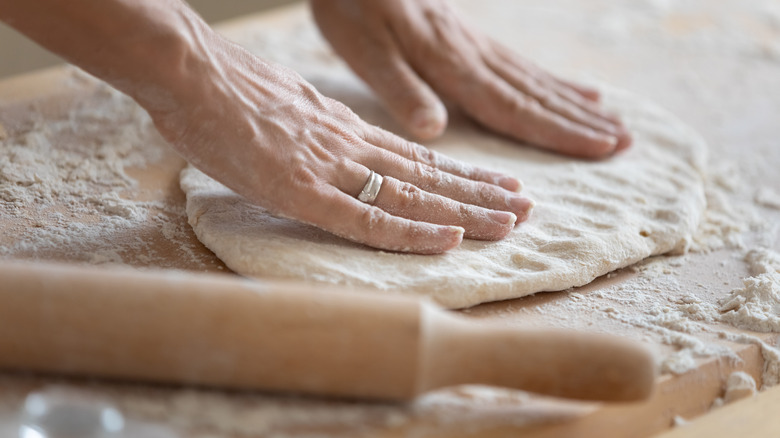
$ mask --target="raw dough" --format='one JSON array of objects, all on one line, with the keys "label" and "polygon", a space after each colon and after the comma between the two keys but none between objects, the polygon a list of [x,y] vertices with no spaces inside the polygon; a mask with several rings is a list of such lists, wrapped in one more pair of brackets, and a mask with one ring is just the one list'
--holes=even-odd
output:
[{"label": "raw dough", "polygon": [[[447,308],[461,308],[489,301],[519,297],[541,291],[559,290],[586,284],[599,276],[652,255],[686,248],[704,207],[703,186],[699,170],[705,156],[705,146],[698,136],[673,116],[643,100],[621,91],[606,90],[605,105],[622,115],[636,138],[633,148],[613,159],[597,162],[576,160],[540,151],[490,135],[462,120],[454,122],[443,138],[434,143],[434,148],[451,156],[520,177],[527,185],[524,192],[538,203],[531,219],[517,227],[505,240],[496,242],[464,241],[459,248],[441,256],[423,256],[385,252],[358,245],[315,228],[268,214],[192,167],[183,170],[180,183],[187,195],[187,215],[199,239],[235,272],[252,277],[296,279],[426,295]],[[328,89],[345,91],[354,98],[355,89],[347,76],[340,85],[329,81]]]},{"label": "raw dough", "polygon": [[[312,282],[354,286],[384,292],[399,292],[429,296],[444,307],[457,308],[587,284],[595,278],[653,255],[687,248],[705,205],[701,172],[706,156],[706,146],[698,135],[672,115],[649,102],[627,93],[610,88],[604,90],[606,107],[621,114],[636,139],[632,148],[616,157],[602,161],[582,161],[545,152],[490,134],[454,113],[445,136],[428,145],[455,158],[517,176],[527,184],[524,192],[538,203],[530,220],[520,225],[505,239],[498,242],[464,241],[460,247],[444,255],[426,256],[383,252],[344,240],[313,227],[270,215],[260,207],[254,206],[194,168],[183,170],[180,183],[187,196],[187,215],[197,237],[234,271],[250,277],[296,279]],[[326,47],[309,22],[285,39],[287,50],[284,55],[260,38],[240,38],[256,54],[291,65],[325,94],[345,102],[366,120],[392,130],[397,126],[372,95]]]}]

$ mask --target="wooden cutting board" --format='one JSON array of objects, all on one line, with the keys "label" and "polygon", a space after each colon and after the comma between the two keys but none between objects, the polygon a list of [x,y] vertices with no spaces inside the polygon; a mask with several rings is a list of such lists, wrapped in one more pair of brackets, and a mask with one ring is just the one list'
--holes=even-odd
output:
[{"label": "wooden cutting board", "polygon": [[[723,84],[765,84],[779,72],[774,58],[752,57],[751,47],[720,45],[720,51],[711,51],[696,35],[718,35],[715,20],[726,20],[758,41],[763,41],[748,6],[734,0],[706,10],[666,11],[661,7],[635,11],[617,1],[576,2],[567,0],[530,2],[521,7],[507,1],[494,0],[487,2],[458,2],[476,24],[548,68],[571,75],[585,73],[656,99],[704,134],[718,158],[729,158],[746,185],[780,187],[780,176],[754,171],[741,165],[744,155],[764,154],[768,162],[780,167],[780,157],[768,148],[780,135],[775,119],[780,112],[780,99],[756,86],[741,85],[739,99],[729,95]],[[645,403],[596,406],[469,388],[428,398],[407,406],[377,405],[270,395],[76,381],[12,374],[0,376],[0,418],[14,423],[22,398],[29,390],[61,383],[117,403],[130,418],[164,423],[185,436],[242,436],[269,426],[271,419],[259,426],[244,416],[238,419],[257,428],[226,425],[200,411],[218,406],[238,412],[285,417],[290,421],[274,424],[273,433],[303,434],[324,430],[335,435],[418,436],[647,436],[670,427],[675,416],[690,418],[707,411],[722,391],[722,382],[733,369],[742,369],[760,380],[763,361],[757,346],[732,344],[702,334],[707,341],[731,347],[743,362],[701,358],[693,372],[661,376],[655,396]],[[14,248],[5,257],[30,261],[93,262],[118,261],[100,256],[110,248],[125,265],[234,275],[196,239],[183,216],[184,196],[178,186],[178,171],[186,164],[151,131],[144,137],[155,154],[140,167],[127,166],[126,173],[138,183],[121,191],[123,199],[148,202],[150,218],[130,228],[92,240],[90,233],[71,226],[71,239],[54,239],[44,245],[20,245],[33,228],[63,227],[33,205],[20,206],[13,214],[0,213],[0,248]],[[662,356],[674,351],[646,330],[621,323],[608,315],[614,311],[639,315],[648,310],[610,299],[611,294],[638,277],[630,268],[573,291],[555,292],[480,306],[462,312],[469,317],[499,321],[508,325],[615,332],[655,345]],[[7,138],[71,116],[76,107],[83,108],[106,97],[99,84],[66,68],[57,68],[0,81],[0,123]],[[743,252],[738,248],[686,256],[683,266],[668,275],[703,302],[713,302],[737,285],[745,274],[744,265],[732,261]],[[264,39],[263,44],[288,44],[292,58],[296,49],[285,37],[299,31],[309,18],[304,7],[300,5],[227,23],[219,28],[229,37],[246,42],[257,28],[277,37]],[[55,148],[89,148],[103,135],[98,129],[84,133],[76,129],[58,140]],[[100,220],[100,212],[66,215],[66,224],[93,224]],[[660,28],[654,28],[641,18],[663,15]],[[777,238],[764,229],[763,234],[775,249],[780,249]],[[577,306],[578,296],[593,297],[588,307]],[[765,211],[767,222],[780,221],[777,211]],[[67,212],[68,205],[54,205],[53,210]],[[592,23],[592,31],[580,23]],[[712,107],[722,100],[723,108]]]}]

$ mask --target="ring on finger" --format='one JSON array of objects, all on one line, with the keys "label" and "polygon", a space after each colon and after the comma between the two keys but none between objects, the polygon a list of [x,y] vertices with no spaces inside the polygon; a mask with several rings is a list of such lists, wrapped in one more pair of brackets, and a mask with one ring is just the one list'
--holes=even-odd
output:
[{"label": "ring on finger", "polygon": [[375,201],[378,195],[383,181],[383,177],[375,172],[371,171],[366,183],[357,198],[359,200],[368,204],[373,204]]}]

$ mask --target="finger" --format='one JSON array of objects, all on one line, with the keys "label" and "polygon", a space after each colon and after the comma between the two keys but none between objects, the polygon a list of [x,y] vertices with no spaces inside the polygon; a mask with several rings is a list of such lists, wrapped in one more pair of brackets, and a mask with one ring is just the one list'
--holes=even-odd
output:
[{"label": "finger", "polygon": [[488,68],[478,73],[476,81],[479,85],[461,89],[457,99],[465,111],[472,117],[484,125],[501,133],[562,153],[581,157],[596,158],[605,156],[615,151],[618,140],[615,136],[603,133],[569,119],[546,108],[535,99],[518,91]]},{"label": "finger", "polygon": [[332,186],[321,186],[311,201],[306,204],[306,208],[296,213],[295,218],[344,238],[376,248],[385,250],[423,254],[439,254],[457,247],[462,240],[464,233],[463,228],[416,221],[392,215],[375,206],[364,203]]},{"label": "finger", "polygon": [[562,97],[556,90],[538,82],[531,77],[504,64],[490,62],[489,66],[494,72],[520,92],[533,98],[549,110],[569,119],[574,122],[585,125],[595,130],[617,137],[619,132],[616,124],[582,108],[571,101]]},{"label": "finger", "polygon": [[566,82],[547,74],[546,77],[551,83],[558,95],[591,114],[610,123],[615,127],[618,140],[616,150],[626,149],[632,144],[633,140],[631,135],[622,122],[619,117],[611,114],[602,109],[597,100],[590,100],[577,90],[571,87],[576,84]]},{"label": "finger", "polygon": [[[373,205],[394,216],[401,217],[416,221],[460,227],[465,230],[465,237],[482,240],[497,240],[506,236],[514,227],[517,217],[512,212],[493,210],[463,203],[425,191],[407,182],[402,182],[390,176],[384,176],[383,181]],[[366,184],[370,171],[365,167],[356,163],[356,165],[343,172],[336,186],[347,194],[357,196]]]},{"label": "finger", "polygon": [[[493,66],[507,66],[512,71],[528,76],[536,81],[534,88],[539,89],[549,89],[554,90],[562,97],[591,115],[614,125],[617,132],[616,136],[618,140],[616,150],[626,149],[632,142],[632,137],[619,118],[604,111],[598,104],[600,100],[600,94],[597,90],[569,81],[558,78],[532,63],[527,61],[499,43],[493,42],[493,52],[496,57]],[[488,62],[492,59],[488,57]]]},{"label": "finger", "polygon": [[556,91],[558,95],[580,108],[584,111],[611,124],[615,130],[615,134],[618,140],[616,148],[617,151],[628,148],[633,142],[632,136],[618,117],[605,111],[595,102],[584,97],[577,91],[567,86],[561,84],[560,80],[550,76],[550,80],[554,81]]},{"label": "finger", "polygon": [[485,182],[515,192],[519,191],[523,188],[521,181],[514,177],[501,173],[480,168],[454,159],[425,147],[417,143],[411,142],[378,127],[372,127],[367,129],[363,137],[368,143],[379,146],[409,160],[427,165],[456,176],[471,180]]},{"label": "finger", "polygon": [[518,219],[516,223],[524,221],[528,218],[534,205],[531,200],[501,187],[481,181],[471,180],[442,171],[434,167],[418,161],[413,161],[379,147],[372,147],[372,152],[359,162],[383,176],[389,176],[399,180],[407,182],[427,192],[439,195],[459,202],[489,209],[507,211],[513,213]]},{"label": "finger", "polygon": [[563,79],[550,75],[550,78],[562,87],[568,88],[572,90],[578,94],[586,99],[595,103],[599,102],[601,98],[601,94],[597,89],[593,88],[587,86]]},{"label": "finger", "polygon": [[484,58],[492,67],[500,67],[504,65],[503,69],[519,72],[535,80],[537,84],[557,91],[582,108],[608,121],[619,122],[617,118],[602,111],[597,103],[600,98],[600,94],[597,90],[555,77],[543,69],[519,56],[511,50],[499,43],[493,43],[493,51]]},{"label": "finger", "polygon": [[383,183],[374,205],[395,216],[404,217],[412,220],[461,227],[465,230],[465,237],[472,239],[485,240],[499,240],[505,237],[514,227],[517,219],[516,215],[510,212],[493,210],[459,202],[445,197],[427,192],[407,182],[402,182],[392,177],[383,177]]},{"label": "finger", "polygon": [[392,38],[381,34],[376,36],[375,45],[371,50],[358,50],[345,54],[344,58],[355,72],[369,85],[380,98],[394,117],[412,134],[423,139],[435,138],[443,132],[447,123],[447,112],[443,104],[431,88],[416,73],[404,59]]},{"label": "finger", "polygon": [[573,121],[578,122],[605,133],[617,136],[619,130],[616,122],[607,118],[592,102],[586,101],[580,96],[560,87],[549,79],[544,78],[540,79],[531,74],[517,68],[513,65],[492,57],[485,57],[486,64],[500,77],[521,92],[534,98],[549,109]]},{"label": "finger", "polygon": [[557,77],[547,72],[535,64],[520,57],[512,50],[500,43],[493,41],[492,47],[494,52],[505,62],[524,72],[540,78],[544,78],[553,83],[563,88],[569,88],[589,101],[596,103],[600,101],[601,95],[597,89],[580,84]]}]

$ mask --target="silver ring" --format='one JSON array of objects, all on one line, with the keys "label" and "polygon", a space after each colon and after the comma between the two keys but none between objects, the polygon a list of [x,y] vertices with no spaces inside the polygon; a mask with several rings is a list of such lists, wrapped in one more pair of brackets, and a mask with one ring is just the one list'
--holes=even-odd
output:
[{"label": "silver ring", "polygon": [[361,192],[358,196],[358,200],[359,200],[368,204],[373,204],[377,197],[381,187],[383,181],[383,177],[372,170],[367,181]]}]

